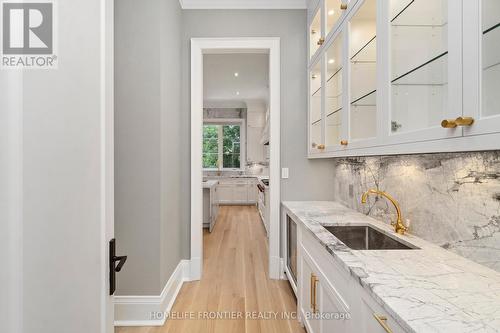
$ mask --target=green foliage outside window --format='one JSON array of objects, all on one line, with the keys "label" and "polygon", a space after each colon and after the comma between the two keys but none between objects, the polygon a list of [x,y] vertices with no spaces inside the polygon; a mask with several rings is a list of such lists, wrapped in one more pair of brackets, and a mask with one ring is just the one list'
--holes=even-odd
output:
[{"label": "green foliage outside window", "polygon": [[218,125],[205,125],[203,129],[203,168],[218,168],[217,162],[218,160]]}]

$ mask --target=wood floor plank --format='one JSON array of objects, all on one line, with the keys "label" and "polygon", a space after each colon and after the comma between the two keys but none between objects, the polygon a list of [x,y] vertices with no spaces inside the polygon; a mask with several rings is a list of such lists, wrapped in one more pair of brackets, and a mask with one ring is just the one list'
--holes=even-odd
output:
[{"label": "wood floor plank", "polygon": [[[184,284],[171,311],[177,314],[194,312],[196,319],[168,319],[163,327],[116,327],[114,333],[284,333],[306,333],[296,319],[283,318],[287,315],[296,314],[296,299],[287,281],[273,280],[269,279],[268,266],[268,244],[265,231],[255,206],[221,206],[218,220],[212,233],[204,232],[204,267],[202,280]],[[237,315],[237,318],[211,319],[206,316],[218,313]],[[263,316],[271,316],[271,319],[262,319]]]}]

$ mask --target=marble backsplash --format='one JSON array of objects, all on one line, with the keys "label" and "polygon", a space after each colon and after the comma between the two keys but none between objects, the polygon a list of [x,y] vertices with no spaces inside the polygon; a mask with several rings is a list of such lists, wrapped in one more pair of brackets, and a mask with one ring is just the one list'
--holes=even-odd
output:
[{"label": "marble backsplash", "polygon": [[334,191],[336,200],[352,208],[388,223],[395,218],[395,211],[392,205],[383,198],[372,197],[366,205],[361,204],[360,199],[363,192],[370,188],[378,188],[394,196],[401,204],[404,219],[409,225],[411,233],[500,272],[500,150],[491,152],[455,153],[362,157],[336,159],[334,169]]}]

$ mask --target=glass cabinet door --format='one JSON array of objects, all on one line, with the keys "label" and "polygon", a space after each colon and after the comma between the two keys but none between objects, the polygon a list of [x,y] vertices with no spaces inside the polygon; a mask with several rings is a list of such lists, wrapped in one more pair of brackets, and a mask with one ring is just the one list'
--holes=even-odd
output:
[{"label": "glass cabinet door", "polygon": [[482,89],[481,117],[488,117],[500,115],[500,29],[500,1],[496,0],[481,0],[481,16],[482,20],[481,24],[482,42],[481,40],[482,54],[482,65],[481,69],[482,81],[481,83]]},{"label": "glass cabinet door", "polygon": [[324,149],[322,127],[323,127],[322,96],[323,95],[322,88],[322,61],[318,61],[312,68],[309,74],[310,75],[309,80],[309,126],[310,144],[311,152],[320,152]]},{"label": "glass cabinet door", "polygon": [[349,142],[352,141],[374,138],[377,136],[377,105],[376,101],[377,83],[377,42],[376,38],[377,30],[377,5],[376,0],[366,0],[350,20],[349,41],[350,77],[349,83],[350,89],[349,132]]},{"label": "glass cabinet door", "polygon": [[[463,30],[468,32],[464,38],[464,60],[465,64],[464,83],[467,94],[464,95],[464,117],[470,117],[474,118],[474,123],[464,127],[464,134],[468,135],[500,132],[500,15],[500,0],[481,0],[464,3],[464,10],[478,15],[471,14],[470,17],[478,17],[476,21],[468,17]],[[477,45],[480,49],[477,53]],[[477,91],[477,96],[473,95]]]},{"label": "glass cabinet door", "polygon": [[322,13],[321,6],[319,6],[313,18],[309,28],[309,55],[311,59],[320,47],[324,40],[324,37],[322,29],[322,18],[321,20]]},{"label": "glass cabinet door", "polygon": [[461,130],[441,128],[442,121],[451,117],[455,118],[462,115],[461,60],[461,1],[451,0],[390,0],[389,4],[390,70],[391,95],[390,99],[391,109],[388,127],[392,136],[403,134],[410,140],[429,139],[461,135]]},{"label": "glass cabinet door", "polygon": [[327,48],[326,55],[326,67],[325,90],[325,115],[326,117],[325,132],[326,147],[339,146],[342,137],[343,93],[343,35],[341,32]]},{"label": "glass cabinet door", "polygon": [[327,36],[333,29],[340,19],[344,13],[347,5],[342,2],[342,0],[325,0],[326,23],[326,29],[325,36]]}]

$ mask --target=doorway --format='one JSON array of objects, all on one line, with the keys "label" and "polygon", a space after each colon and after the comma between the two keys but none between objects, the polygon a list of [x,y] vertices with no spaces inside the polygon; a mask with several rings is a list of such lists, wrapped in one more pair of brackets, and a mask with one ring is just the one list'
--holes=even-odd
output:
[{"label": "doorway", "polygon": [[269,276],[272,280],[281,278],[282,265],[279,252],[280,226],[280,121],[280,42],[279,38],[196,38],[191,40],[191,233],[190,280],[200,280],[203,273],[203,162],[203,111],[204,105],[203,72],[203,56],[211,54],[247,54],[251,53],[268,55],[269,65],[269,97],[268,101],[269,111],[269,176],[272,180],[269,189],[269,221],[268,225],[269,245]]}]

